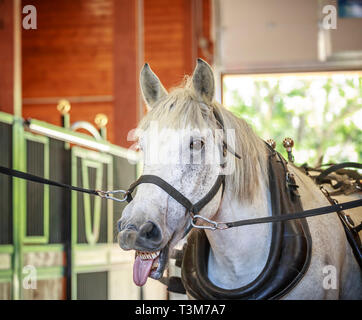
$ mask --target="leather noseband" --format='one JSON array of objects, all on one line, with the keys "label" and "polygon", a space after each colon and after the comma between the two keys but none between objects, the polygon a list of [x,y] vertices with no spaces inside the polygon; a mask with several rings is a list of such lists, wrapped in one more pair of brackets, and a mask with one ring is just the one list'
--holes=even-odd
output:
[{"label": "leather noseband", "polygon": [[143,175],[130,186],[127,192],[127,200],[129,203],[133,199],[131,194],[137,186],[143,183],[151,183],[157,185],[167,193],[179,203],[185,207],[191,214],[198,214],[204,207],[208,202],[210,202],[219,190],[222,185],[224,191],[225,181],[225,176],[220,174],[214,184],[210,190],[204,197],[194,204],[186,197],[171,185],[167,182],[161,178],[155,175]]}]

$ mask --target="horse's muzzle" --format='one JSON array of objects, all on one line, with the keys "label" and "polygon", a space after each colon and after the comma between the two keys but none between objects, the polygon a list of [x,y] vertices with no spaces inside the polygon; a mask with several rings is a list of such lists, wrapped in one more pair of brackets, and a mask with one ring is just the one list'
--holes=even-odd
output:
[{"label": "horse's muzzle", "polygon": [[160,227],[151,221],[147,221],[138,228],[134,225],[129,225],[124,228],[119,233],[119,243],[121,248],[125,250],[133,250],[131,249],[142,251],[154,251],[159,250],[163,239],[162,234]]}]

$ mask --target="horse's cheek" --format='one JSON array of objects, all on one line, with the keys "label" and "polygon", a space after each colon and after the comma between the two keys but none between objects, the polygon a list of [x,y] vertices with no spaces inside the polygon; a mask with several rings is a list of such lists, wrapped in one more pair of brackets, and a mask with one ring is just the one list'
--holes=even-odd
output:
[{"label": "horse's cheek", "polygon": [[186,217],[184,213],[184,210],[180,210],[180,208],[178,204],[169,204],[169,205],[168,209],[166,213],[166,218],[165,225],[166,229],[165,232],[169,233],[170,238],[174,233],[181,232],[182,227],[186,224],[185,218],[186,219],[187,219],[187,215]]}]

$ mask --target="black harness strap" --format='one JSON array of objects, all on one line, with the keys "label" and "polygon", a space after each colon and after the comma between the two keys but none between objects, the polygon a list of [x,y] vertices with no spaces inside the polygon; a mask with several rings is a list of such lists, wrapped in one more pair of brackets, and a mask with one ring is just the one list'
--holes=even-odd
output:
[{"label": "black harness strap", "polygon": [[223,194],[225,186],[225,176],[223,175],[219,175],[216,181],[213,186],[210,190],[202,199],[197,202],[194,206],[195,211],[191,211],[194,213],[199,213],[207,203],[211,201],[215,195],[216,195],[222,185],[222,194]]},{"label": "black harness strap", "polygon": [[194,204],[187,198],[171,185],[160,177],[153,175],[143,175],[129,187],[127,195],[127,200],[129,203],[133,199],[131,194],[137,186],[143,183],[149,183],[157,185],[183,206],[191,213],[198,214],[203,208],[216,194],[222,185],[224,191],[225,175],[219,175],[213,186],[207,194],[200,200],[195,204]]},{"label": "black harness strap", "polygon": [[331,173],[343,168],[353,168],[362,169],[362,165],[361,163],[351,162],[344,162],[346,163],[342,163],[334,165],[333,165],[327,169],[322,172],[316,179],[317,184],[318,183],[321,183],[325,177],[326,177]]},{"label": "black harness strap", "polygon": [[[194,223],[196,223],[197,218],[202,218],[199,216],[194,218],[194,214],[198,214],[204,207],[217,193],[222,185],[222,193],[225,187],[225,175],[219,175],[210,191],[200,200],[194,204],[186,197],[171,185],[161,178],[154,175],[144,175],[131,185],[127,192],[123,191],[126,195],[126,199],[128,202],[132,201],[132,193],[137,186],[142,183],[151,183],[157,185],[188,210]],[[312,209],[296,213],[286,214],[282,216],[268,217],[253,219],[248,219],[231,222],[215,222],[204,218],[202,219],[213,225],[212,229],[223,229],[254,224],[275,222],[308,217],[336,212],[362,206],[362,199],[329,206]],[[71,190],[100,196],[104,197],[105,192],[98,190],[87,189],[69,185],[47,179],[16,170],[0,166],[0,173],[19,178],[39,183],[60,187]],[[336,165],[328,169],[328,173],[339,169],[343,167],[350,166],[358,167],[362,168],[362,164],[354,163],[343,163],[345,164]],[[118,200],[117,199],[108,197],[108,199]],[[272,150],[274,155],[276,151]]]},{"label": "black harness strap", "polygon": [[131,185],[128,190],[127,201],[130,202],[133,200],[132,193],[137,186],[143,183],[148,183],[155,184],[158,186],[166,192],[172,197],[175,199],[186,208],[190,210],[193,206],[190,200],[184,196],[176,189],[160,177],[153,175],[143,175],[133,183]]},{"label": "black harness strap", "polygon": [[16,170],[0,166],[0,173],[19,178],[39,183],[44,184],[55,186],[63,188],[70,190],[74,190],[80,192],[96,195],[99,195],[99,191],[95,190],[92,190],[74,186],[69,185],[54,181],[37,176],[31,174]]},{"label": "black harness strap", "polygon": [[[138,185],[142,183],[151,183],[157,185],[187,209],[191,214],[198,214],[203,208],[216,194],[221,186],[225,188],[225,175],[219,175],[213,186],[207,194],[195,204],[191,204],[193,203],[172,186],[160,177],[152,175],[144,175],[131,185],[127,192],[127,201],[129,202],[133,200],[131,194]],[[305,211],[296,213],[286,214],[282,216],[270,217],[271,216],[253,219],[248,219],[231,222],[213,222],[216,227],[214,229],[223,229],[254,224],[275,222],[308,217],[330,213],[362,206],[362,199],[329,206],[312,209]],[[19,178],[39,183],[60,187],[71,190],[101,196],[100,191],[82,188],[61,183],[16,170],[0,166],[0,173]]]},{"label": "black harness strap", "polygon": [[290,214],[286,214],[281,216],[271,216],[253,219],[248,219],[232,222],[224,223],[228,228],[256,224],[266,223],[277,222],[295,219],[299,219],[314,216],[332,213],[337,211],[350,209],[362,206],[362,199],[356,200],[339,204],[312,209]]},{"label": "black harness strap", "polygon": [[224,122],[220,113],[214,108],[213,109],[213,114],[216,120],[220,126],[223,131],[224,136],[223,143],[223,149],[227,150],[228,151],[237,158],[241,160],[241,156],[226,143],[225,138],[225,131]]}]

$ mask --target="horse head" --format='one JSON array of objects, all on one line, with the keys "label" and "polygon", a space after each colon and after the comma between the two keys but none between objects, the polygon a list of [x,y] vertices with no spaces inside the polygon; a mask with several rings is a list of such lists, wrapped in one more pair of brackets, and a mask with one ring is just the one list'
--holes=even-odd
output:
[{"label": "horse head", "polygon": [[[212,106],[214,97],[214,77],[210,66],[199,58],[193,76],[188,78],[184,87],[177,88],[168,93],[149,66],[145,64],[141,72],[140,81],[143,96],[149,111],[136,130],[140,149],[144,155],[143,166],[143,175],[150,175],[158,177],[165,181],[193,203],[203,198],[213,186],[219,176],[225,174],[225,168],[222,164],[221,158],[225,156],[223,148],[223,137],[224,133],[219,122],[215,117],[215,110]],[[134,282],[140,286],[145,284],[149,276],[155,279],[161,278],[166,267],[169,256],[169,252],[182,237],[190,226],[191,220],[188,209],[157,185],[150,183],[140,184],[134,199],[126,206],[118,223],[119,235],[119,244],[123,250],[136,250],[136,254],[134,266]],[[216,190],[212,199],[206,203],[201,212],[204,217],[214,217],[219,207],[222,196],[222,186]]]}]

